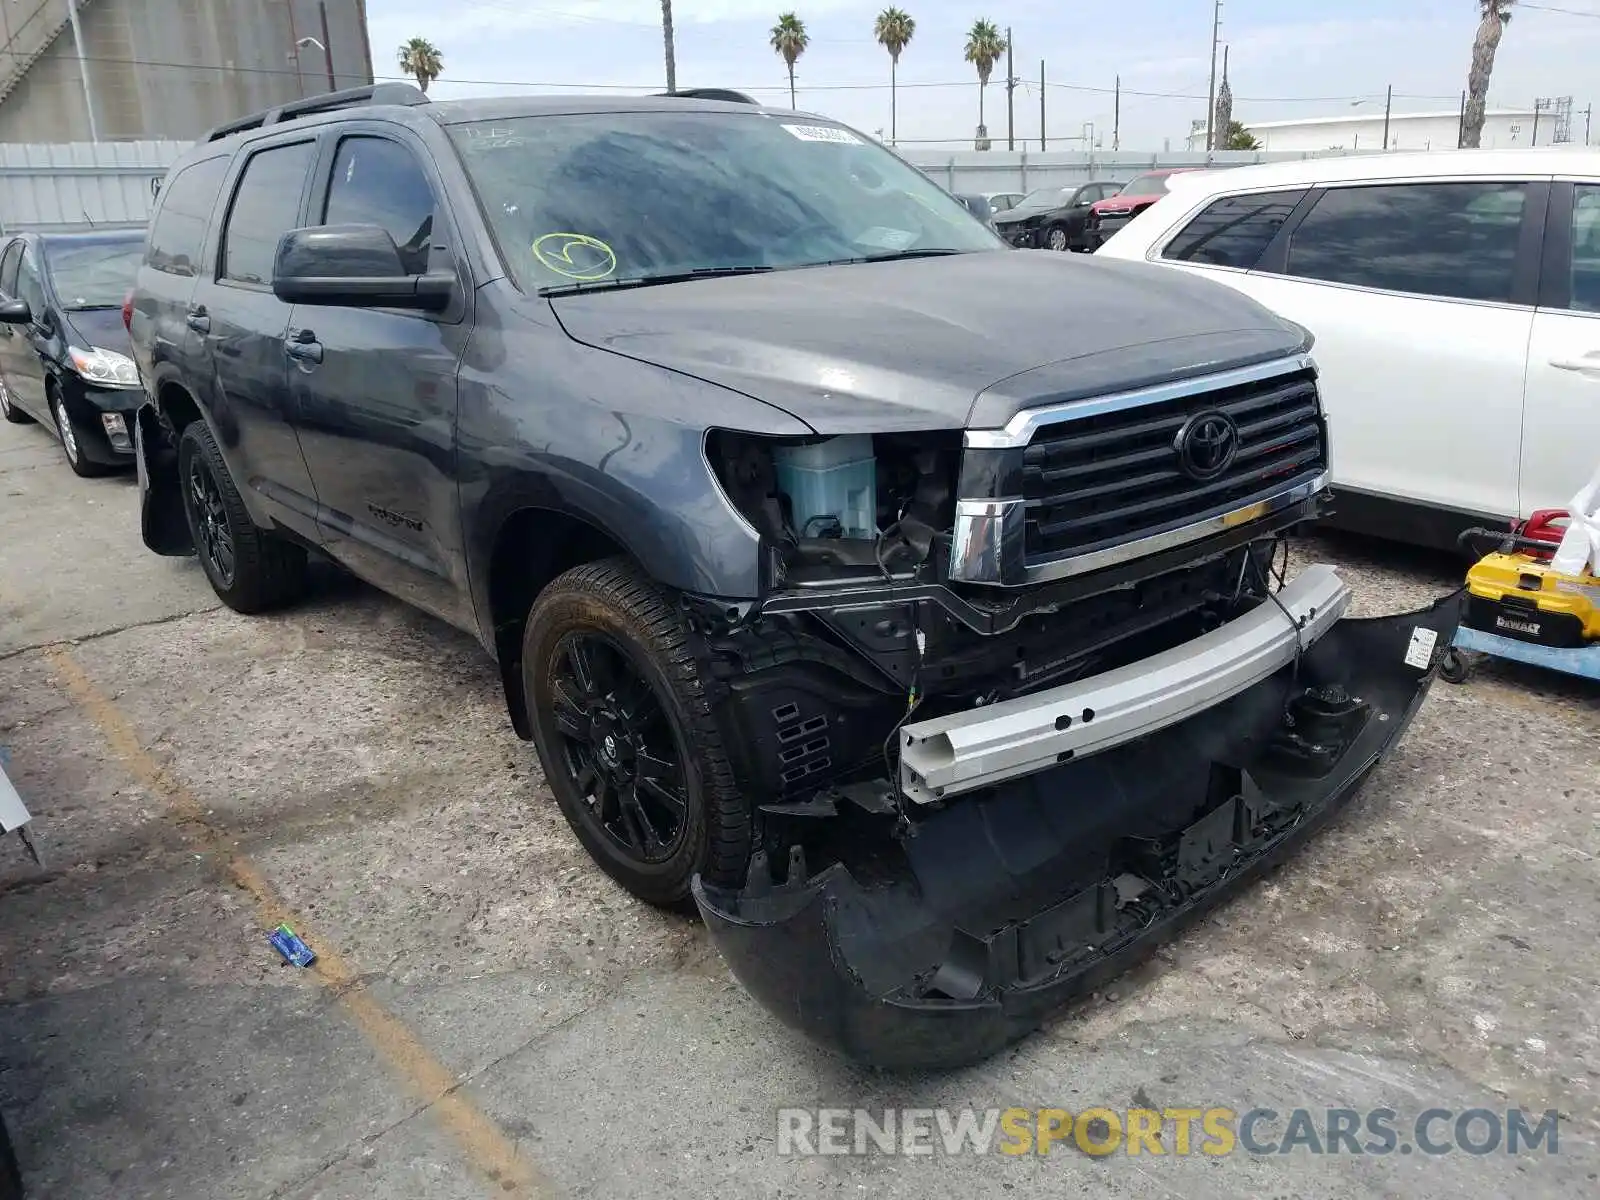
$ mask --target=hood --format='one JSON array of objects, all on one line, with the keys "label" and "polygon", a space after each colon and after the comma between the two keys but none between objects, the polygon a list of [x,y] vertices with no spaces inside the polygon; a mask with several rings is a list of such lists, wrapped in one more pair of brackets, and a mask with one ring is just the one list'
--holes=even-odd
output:
[{"label": "hood", "polygon": [[1051,204],[1036,204],[1025,207],[1020,205],[994,214],[993,220],[996,224],[1015,223],[1031,218],[1038,217],[1062,207],[1058,202]]},{"label": "hood", "polygon": [[73,344],[85,348],[97,347],[130,356],[132,352],[131,343],[123,323],[120,308],[65,311],[61,314],[69,325],[73,335],[67,339]]},{"label": "hood", "polygon": [[551,298],[553,309],[570,336],[582,343],[709,381],[778,407],[821,433],[886,432],[1000,426],[1018,409],[1057,401],[1079,389],[1092,395],[1255,362],[1304,349],[1308,335],[1237,291],[1188,273],[1097,257],[998,250],[934,258],[799,269]]},{"label": "hood", "polygon": [[1100,200],[1091,205],[1091,211],[1096,214],[1117,213],[1130,211],[1138,207],[1148,206],[1161,198],[1158,194],[1144,195],[1123,195],[1119,195]]}]

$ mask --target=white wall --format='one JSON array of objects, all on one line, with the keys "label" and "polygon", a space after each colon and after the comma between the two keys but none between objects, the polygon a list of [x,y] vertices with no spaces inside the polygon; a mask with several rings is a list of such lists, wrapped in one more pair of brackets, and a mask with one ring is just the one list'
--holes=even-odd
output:
[{"label": "white wall", "polygon": [[[1325,118],[1296,122],[1265,122],[1245,125],[1267,151],[1378,150],[1383,145],[1384,119],[1381,111],[1329,120]],[[1412,151],[1456,149],[1459,129],[1458,112],[1415,114],[1392,114],[1389,125],[1389,149]],[[1534,113],[1495,109],[1487,116],[1480,145],[1484,148],[1517,148],[1530,146],[1534,132]],[[1538,144],[1549,145],[1556,126],[1552,113],[1539,113]],[[1190,140],[1193,147],[1204,143],[1204,130]]]}]

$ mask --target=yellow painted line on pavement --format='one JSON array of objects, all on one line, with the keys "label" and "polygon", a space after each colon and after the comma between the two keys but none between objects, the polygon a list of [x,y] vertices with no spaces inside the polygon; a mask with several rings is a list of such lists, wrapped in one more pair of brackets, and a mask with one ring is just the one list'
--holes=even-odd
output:
[{"label": "yellow painted line on pavement", "polygon": [[133,777],[166,802],[168,814],[196,847],[207,851],[223,865],[225,876],[252,898],[264,929],[288,921],[316,950],[318,958],[310,970],[336,997],[367,1041],[427,1106],[433,1117],[454,1139],[471,1165],[493,1183],[497,1194],[550,1198],[557,1191],[526,1157],[518,1153],[514,1142],[460,1090],[459,1081],[407,1026],[374,998],[350,964],[322,936],[309,936],[306,920],[292,910],[253,861],[229,845],[226,834],[210,823],[200,802],[174,774],[160,766],[143,747],[126,715],[96,687],[66,648],[57,646],[44,652],[73,700],[98,727],[109,749]]}]

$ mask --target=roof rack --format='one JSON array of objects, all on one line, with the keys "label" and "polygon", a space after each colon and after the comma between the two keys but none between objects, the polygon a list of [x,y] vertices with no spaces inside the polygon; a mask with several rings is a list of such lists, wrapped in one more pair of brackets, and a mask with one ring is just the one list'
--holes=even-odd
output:
[{"label": "roof rack", "polygon": [[389,82],[314,95],[216,126],[208,132],[204,140],[213,141],[244,131],[310,115],[366,105],[397,105],[412,106],[430,103],[426,94],[415,85],[398,82]]},{"label": "roof rack", "polygon": [[714,88],[700,88],[682,89],[672,92],[656,93],[660,96],[675,98],[709,100],[759,105],[758,101],[743,93],[728,89]]}]

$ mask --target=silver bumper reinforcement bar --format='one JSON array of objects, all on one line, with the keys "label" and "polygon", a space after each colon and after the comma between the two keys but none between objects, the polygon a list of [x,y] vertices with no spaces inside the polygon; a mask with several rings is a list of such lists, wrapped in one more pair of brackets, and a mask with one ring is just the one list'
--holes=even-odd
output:
[{"label": "silver bumper reinforcement bar", "polygon": [[907,798],[926,804],[1043,770],[1060,762],[1102,751],[1169,726],[1242,692],[1282,668],[1332,628],[1348,609],[1352,592],[1329,565],[1312,565],[1276,595],[1280,605],[1267,600],[1245,615],[1173,649],[1109,672],[1024,697],[904,726],[901,732],[901,785]]}]

